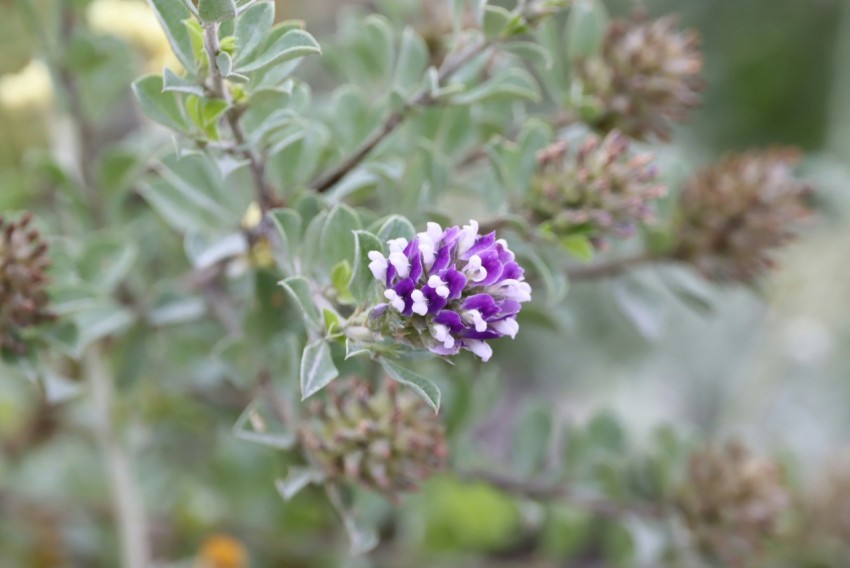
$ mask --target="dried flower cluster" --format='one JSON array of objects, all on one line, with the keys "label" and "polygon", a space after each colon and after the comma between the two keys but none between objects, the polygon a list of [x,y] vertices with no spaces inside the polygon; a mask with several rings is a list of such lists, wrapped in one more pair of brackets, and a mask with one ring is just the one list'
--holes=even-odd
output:
[{"label": "dried flower cluster", "polygon": [[393,498],[399,492],[415,490],[420,483],[444,467],[448,451],[441,422],[438,416],[419,396],[391,381],[385,381],[376,390],[364,381],[357,378],[333,383],[327,389],[323,399],[315,401],[311,408],[311,415],[300,430],[303,445],[315,464],[320,466],[329,480],[344,480],[380,491]]},{"label": "dried flower cluster", "polygon": [[0,217],[0,350],[20,354],[26,353],[27,347],[21,337],[21,330],[49,321],[54,318],[48,307],[50,301],[45,289],[47,277],[46,272],[48,267],[47,246],[36,229],[31,227],[32,218],[31,214],[25,214],[16,222],[10,222]]},{"label": "dried flower cluster", "polygon": [[470,224],[462,227],[454,226],[444,230],[437,223],[428,223],[426,232],[420,233],[410,242],[403,238],[390,240],[388,258],[376,251],[369,253],[371,273],[386,287],[383,294],[387,302],[376,306],[370,313],[370,326],[385,337],[390,337],[417,348],[424,348],[441,355],[454,355],[464,348],[486,361],[492,356],[492,348],[487,341],[505,336],[515,337],[519,329],[516,319],[522,303],[531,300],[531,286],[524,281],[524,271],[515,261],[515,257],[504,240],[497,240],[494,232],[483,236],[478,234],[479,224],[471,219]]},{"label": "dried flower cluster", "polygon": [[632,22],[617,20],[610,26],[600,55],[576,62],[576,78],[584,94],[594,98],[600,112],[597,123],[600,128],[607,130],[616,128],[632,138],[644,140],[653,135],[665,140],[670,137],[670,123],[683,121],[690,110],[698,106],[700,100],[702,56],[699,50],[699,36],[695,31],[678,32],[674,17],[665,17],[647,22],[640,18]]},{"label": "dried flower cluster", "polygon": [[805,528],[821,542],[825,539],[829,539],[842,543],[844,547],[850,547],[850,460],[849,456],[844,456],[828,467],[825,475],[807,497],[805,511]]},{"label": "dried flower cluster", "polygon": [[594,242],[601,244],[605,236],[627,237],[633,235],[638,224],[652,220],[651,202],[666,193],[666,188],[658,181],[656,168],[652,165],[653,157],[650,153],[630,153],[629,140],[616,130],[602,139],[596,136],[589,136],[572,153],[568,141],[558,141],[538,154],[538,172],[532,183],[531,206],[536,220],[546,230],[558,236],[565,236],[577,233],[589,235]]},{"label": "dried flower cluster", "polygon": [[709,555],[720,560],[725,566],[742,566],[758,555],[765,540],[776,534],[780,517],[789,504],[790,498],[784,486],[780,469],[772,460],[754,457],[740,444],[730,443],[721,448],[710,447],[693,454],[690,459],[686,479],[680,493],[678,505],[699,546]]},{"label": "dried flower cluster", "polygon": [[692,264],[707,278],[717,281],[749,282],[774,265],[770,252],[793,238],[795,223],[809,215],[806,199],[811,192],[811,187],[794,177],[793,168],[799,158],[797,152],[789,149],[773,149],[730,156],[696,174],[687,184],[680,198],[678,222],[676,228],[676,258]]}]

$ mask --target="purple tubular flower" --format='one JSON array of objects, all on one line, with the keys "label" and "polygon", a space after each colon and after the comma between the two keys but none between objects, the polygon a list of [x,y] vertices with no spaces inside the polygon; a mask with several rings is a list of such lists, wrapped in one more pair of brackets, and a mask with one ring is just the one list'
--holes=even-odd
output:
[{"label": "purple tubular flower", "polygon": [[522,303],[531,300],[531,287],[524,280],[524,273],[504,240],[497,239],[495,233],[478,235],[478,222],[472,221],[463,227],[454,226],[443,230],[437,223],[428,223],[426,231],[419,233],[409,242],[404,238],[388,241],[389,254],[386,258],[376,252],[370,253],[372,273],[385,287],[383,295],[387,302],[372,312],[372,319],[381,321],[393,318],[383,329],[410,343],[416,343],[440,355],[454,355],[464,348],[486,361],[492,356],[492,349],[487,341],[505,336],[515,337],[519,327],[516,321]]}]

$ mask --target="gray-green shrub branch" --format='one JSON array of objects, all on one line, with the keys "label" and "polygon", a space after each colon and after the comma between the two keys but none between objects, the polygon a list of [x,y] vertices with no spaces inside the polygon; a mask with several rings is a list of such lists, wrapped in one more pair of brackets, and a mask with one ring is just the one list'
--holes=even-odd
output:
[{"label": "gray-green shrub branch", "polygon": [[[276,201],[273,190],[266,177],[266,167],[265,160],[254,152],[247,144],[247,137],[240,122],[241,109],[232,105],[225,114],[225,118],[231,131],[240,155],[248,162],[257,195],[257,201],[261,211],[265,213],[276,206]],[[215,23],[203,24],[204,36],[204,47],[208,61],[211,83],[210,87],[213,95],[230,103],[231,99],[225,80],[218,67],[216,59],[221,50],[218,34],[219,24]]]}]

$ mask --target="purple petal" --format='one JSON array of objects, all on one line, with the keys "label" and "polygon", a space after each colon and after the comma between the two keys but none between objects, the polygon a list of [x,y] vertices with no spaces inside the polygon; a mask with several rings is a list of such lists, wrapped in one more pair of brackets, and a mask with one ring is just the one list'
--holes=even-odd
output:
[{"label": "purple petal", "polygon": [[437,251],[434,262],[430,270],[430,274],[437,274],[448,267],[451,261],[452,246],[444,245]]},{"label": "purple petal", "polygon": [[500,280],[511,279],[522,280],[524,274],[524,270],[515,262],[509,262],[504,265],[503,269]]},{"label": "purple petal", "polygon": [[453,249],[457,243],[460,237],[461,233],[461,228],[457,226],[453,226],[448,228],[444,231],[443,237],[441,241],[441,246],[446,247]]},{"label": "purple petal", "polygon": [[461,347],[460,342],[456,342],[456,343],[452,348],[447,348],[443,345],[439,343],[428,348],[432,352],[439,355],[454,355],[458,353]]},{"label": "purple petal", "polygon": [[414,282],[419,280],[423,272],[422,259],[419,248],[418,238],[414,238],[408,245],[404,251],[404,253],[410,262],[410,272],[409,276]]},{"label": "purple petal", "polygon": [[450,293],[447,299],[448,300],[456,299],[460,297],[463,290],[466,286],[468,281],[466,276],[457,270],[455,269],[448,269],[440,272],[439,275],[443,281],[447,283]]},{"label": "purple petal", "polygon": [[468,339],[486,340],[495,339],[502,337],[503,335],[497,331],[492,329],[488,329],[482,332],[478,332],[473,328],[471,328],[461,333],[461,337]]},{"label": "purple petal", "polygon": [[450,310],[442,310],[435,316],[433,321],[438,324],[444,325],[448,327],[453,334],[464,329],[464,324],[459,314]]},{"label": "purple petal", "polygon": [[471,296],[464,302],[463,309],[468,310],[478,310],[484,319],[494,316],[500,312],[500,308],[493,297],[488,294],[482,293]]},{"label": "purple petal", "polygon": [[497,250],[488,250],[479,255],[482,260],[482,266],[487,270],[487,275],[483,281],[476,283],[479,286],[489,286],[501,280],[504,268],[502,263],[499,259]]},{"label": "purple petal", "polygon": [[505,299],[500,302],[500,311],[496,319],[505,319],[505,318],[519,313],[521,308],[521,304],[517,301],[508,299]]},{"label": "purple petal", "polygon": [[393,288],[398,295],[404,298],[405,306],[404,310],[402,312],[403,315],[408,316],[412,315],[412,306],[413,302],[410,296],[412,291],[415,289],[415,282],[410,278],[406,278],[399,281]]},{"label": "purple petal", "polygon": [[496,237],[495,232],[492,232],[487,235],[479,237],[475,242],[471,248],[462,255],[462,260],[468,260],[473,254],[480,254],[494,245]]},{"label": "purple petal", "polygon": [[426,286],[422,288],[423,293],[428,301],[428,308],[429,313],[433,314],[439,311],[445,307],[447,303],[447,300],[438,295],[435,289],[429,286]]}]

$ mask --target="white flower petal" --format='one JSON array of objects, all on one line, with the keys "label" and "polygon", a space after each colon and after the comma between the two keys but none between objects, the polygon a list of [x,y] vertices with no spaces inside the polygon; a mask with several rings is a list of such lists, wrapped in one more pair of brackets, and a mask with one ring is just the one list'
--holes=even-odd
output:
[{"label": "white flower petal", "polygon": [[377,251],[370,251],[367,256],[371,261],[368,266],[375,278],[382,281],[386,279],[386,275],[388,266],[388,262],[386,258]]},{"label": "white flower petal", "polygon": [[400,278],[406,278],[410,272],[410,262],[403,252],[399,251],[394,251],[389,256],[389,261],[395,268],[397,273]]},{"label": "white flower petal", "polygon": [[519,331],[519,325],[513,317],[508,319],[502,320],[495,322],[491,322],[490,325],[493,329],[503,335],[508,336],[514,339]]},{"label": "white flower petal", "polygon": [[493,351],[489,344],[483,341],[477,340],[465,340],[464,345],[467,349],[482,359],[482,361],[487,362],[492,357]]}]

